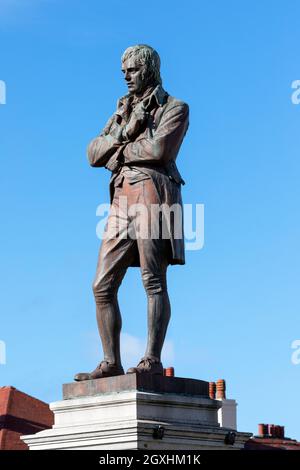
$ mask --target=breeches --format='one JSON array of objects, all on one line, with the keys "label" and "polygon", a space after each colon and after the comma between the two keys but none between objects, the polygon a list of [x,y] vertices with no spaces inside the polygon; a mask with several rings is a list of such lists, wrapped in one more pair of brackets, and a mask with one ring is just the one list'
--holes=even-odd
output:
[{"label": "breeches", "polygon": [[[95,299],[97,304],[112,302],[116,296],[119,287],[129,266],[133,264],[135,259],[139,258],[142,279],[147,295],[164,292],[167,290],[166,273],[169,259],[170,241],[159,237],[151,238],[151,224],[158,221],[153,221],[153,215],[149,209],[152,204],[161,204],[152,179],[146,179],[132,184],[125,178],[122,186],[116,188],[99,253],[96,275],[93,285]],[[125,200],[128,204],[125,209]]]}]

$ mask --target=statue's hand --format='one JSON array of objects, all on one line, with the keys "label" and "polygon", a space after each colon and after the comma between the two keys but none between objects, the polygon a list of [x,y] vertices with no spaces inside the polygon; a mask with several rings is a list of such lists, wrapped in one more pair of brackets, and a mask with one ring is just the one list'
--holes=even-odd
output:
[{"label": "statue's hand", "polygon": [[114,173],[115,172],[117,172],[122,165],[122,163],[118,160],[118,156],[114,155],[109,159],[109,160],[105,166],[106,168]]},{"label": "statue's hand", "polygon": [[125,132],[128,138],[131,139],[135,137],[140,131],[148,117],[148,114],[143,105],[143,102],[139,103],[138,103],[132,112],[128,123],[125,127]]}]

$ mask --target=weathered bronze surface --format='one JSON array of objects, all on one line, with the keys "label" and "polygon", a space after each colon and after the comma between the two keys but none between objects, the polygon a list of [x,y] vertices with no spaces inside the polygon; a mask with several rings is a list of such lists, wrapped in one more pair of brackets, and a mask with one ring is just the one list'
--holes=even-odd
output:
[{"label": "weathered bronze surface", "polygon": [[[140,214],[136,207],[139,203],[148,208],[157,205],[170,207],[174,205],[182,209],[181,186],[184,182],[175,163],[178,152],[188,127],[189,108],[187,104],[169,95],[162,87],[160,72],[160,59],[156,51],[144,44],[128,48],[122,56],[122,69],[129,93],[118,101],[117,110],[109,120],[100,135],[91,142],[88,148],[89,163],[94,167],[105,167],[111,171],[110,191],[111,209],[106,228],[108,236],[103,239],[99,254],[96,275],[93,287],[96,304],[97,320],[105,358],[92,373],[77,374],[74,379],[78,381],[112,376],[124,373],[121,365],[120,346],[121,317],[117,297],[119,287],[129,266],[140,266],[142,279],[148,299],[148,339],[145,355],[136,368],[131,368],[128,373],[162,375],[161,353],[170,316],[170,304],[167,289],[166,275],[168,264],[185,264],[184,247],[183,222],[182,214],[174,221],[167,221],[169,237],[163,237],[161,224],[158,237],[139,235],[145,231],[149,234],[149,226],[158,223],[158,216],[151,214]],[[121,202],[126,197],[129,212],[121,211]],[[125,232],[130,236],[124,237]]]}]

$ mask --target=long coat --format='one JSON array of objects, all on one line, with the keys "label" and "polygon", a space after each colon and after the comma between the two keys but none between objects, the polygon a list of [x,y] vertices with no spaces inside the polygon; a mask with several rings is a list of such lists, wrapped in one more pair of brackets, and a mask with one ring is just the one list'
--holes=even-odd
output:
[{"label": "long coat", "polygon": [[92,167],[105,167],[113,172],[110,182],[110,200],[113,200],[115,181],[119,174],[123,164],[136,168],[140,168],[142,172],[150,176],[154,183],[161,203],[170,206],[174,204],[180,204],[182,215],[180,222],[181,226],[176,229],[177,234],[181,232],[182,236],[178,239],[172,227],[170,237],[171,246],[169,264],[185,264],[183,224],[183,211],[181,193],[181,185],[185,184],[176,166],[176,158],[189,124],[189,109],[187,104],[169,95],[159,84],[151,94],[143,102],[145,109],[149,111],[147,120],[140,133],[133,141],[125,141],[121,136],[122,127],[127,121],[126,111],[128,104],[129,94],[119,100],[116,113],[111,117],[100,135],[93,140],[88,147],[88,158]]}]

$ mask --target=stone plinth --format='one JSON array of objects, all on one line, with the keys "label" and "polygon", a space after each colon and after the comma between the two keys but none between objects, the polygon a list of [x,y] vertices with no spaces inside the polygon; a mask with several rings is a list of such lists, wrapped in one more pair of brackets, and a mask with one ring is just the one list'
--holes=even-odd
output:
[{"label": "stone plinth", "polygon": [[126,391],[154,392],[157,393],[168,393],[193,396],[194,395],[209,398],[208,382],[204,381],[187,378],[170,377],[155,375],[126,374],[119,376],[86,381],[69,383],[63,385],[63,398],[66,399],[100,395],[113,392],[116,393]]},{"label": "stone plinth", "polygon": [[211,400],[208,396],[208,383],[203,381],[173,377],[145,377],[134,374],[63,385],[63,400],[51,404],[50,408],[54,412],[55,423],[52,429],[29,436],[22,437],[31,449],[89,449],[118,450],[139,449],[176,450],[225,449],[236,450],[242,448],[252,434],[246,433],[236,433],[234,444],[228,444],[228,432],[233,430],[221,428],[218,422],[218,410],[222,404],[217,400]]}]

